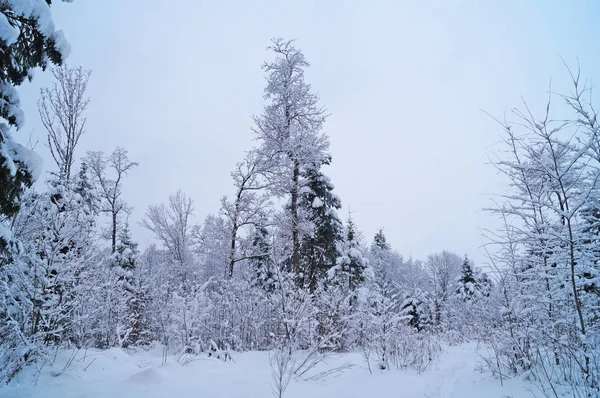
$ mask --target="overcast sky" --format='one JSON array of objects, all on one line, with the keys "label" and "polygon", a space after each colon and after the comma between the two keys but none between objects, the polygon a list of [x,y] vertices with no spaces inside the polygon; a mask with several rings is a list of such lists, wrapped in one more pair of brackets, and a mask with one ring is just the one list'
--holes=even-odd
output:
[{"label": "overcast sky", "polygon": [[[53,13],[57,28],[64,30],[72,48],[68,63],[94,70],[90,80],[87,132],[77,147],[79,158],[88,150],[112,151],[116,146],[125,147],[140,165],[125,181],[125,198],[135,209],[131,219],[135,236],[144,247],[152,237],[138,225],[148,205],[164,201],[179,188],[194,198],[197,223],[218,210],[220,197],[232,191],[230,171],[252,145],[251,116],[262,112],[264,80],[260,65],[272,56],[265,50],[271,37],[295,38],[311,65],[305,76],[331,114],[324,127],[331,140],[332,164],[327,171],[343,203],[342,217],[346,220],[349,207],[368,241],[381,226],[393,247],[406,257],[423,258],[429,253],[446,249],[473,256],[480,264],[484,261],[480,228],[493,227],[495,221],[480,209],[489,205],[490,194],[502,192],[503,182],[486,160],[502,132],[480,109],[501,117],[507,109],[519,105],[521,95],[536,109],[543,109],[550,77],[556,90],[566,87],[566,72],[558,54],[574,65],[578,56],[585,76],[594,79],[600,70],[597,18],[600,12],[599,3],[591,0],[557,1],[320,1],[78,0],[70,4],[54,1]],[[52,83],[48,72],[37,72],[34,82],[19,89],[27,122],[16,138],[24,143],[31,132],[48,171],[54,166],[44,144],[45,132],[40,123],[36,105],[40,88]]]}]

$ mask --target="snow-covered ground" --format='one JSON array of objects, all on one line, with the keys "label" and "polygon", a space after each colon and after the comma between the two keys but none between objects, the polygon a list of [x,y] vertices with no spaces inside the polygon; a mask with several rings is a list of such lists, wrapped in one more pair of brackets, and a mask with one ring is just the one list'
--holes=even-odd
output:
[{"label": "snow-covered ground", "polygon": [[[233,363],[205,357],[182,366],[172,357],[163,367],[160,349],[130,355],[119,349],[104,351],[88,351],[84,360],[83,352],[79,353],[68,369],[57,376],[56,372],[61,372],[69,357],[69,353],[62,353],[53,368],[43,369],[36,385],[32,383],[32,371],[23,373],[18,381],[7,387],[0,387],[0,396],[4,398],[18,398],[34,397],[55,398],[84,397],[88,398],[111,397],[145,398],[164,397],[192,398],[207,397],[215,398],[226,397],[273,397],[271,386],[272,380],[268,352],[233,353]],[[519,379],[504,380],[504,386],[488,373],[479,372],[479,356],[476,344],[465,344],[454,347],[447,347],[437,362],[422,374],[411,371],[396,370],[380,371],[376,369],[370,374],[360,353],[335,355],[311,371],[312,376],[328,369],[349,365],[347,370],[338,375],[312,380],[297,379],[292,381],[285,394],[286,398],[350,397],[453,398],[531,398],[538,391],[534,385]]]}]

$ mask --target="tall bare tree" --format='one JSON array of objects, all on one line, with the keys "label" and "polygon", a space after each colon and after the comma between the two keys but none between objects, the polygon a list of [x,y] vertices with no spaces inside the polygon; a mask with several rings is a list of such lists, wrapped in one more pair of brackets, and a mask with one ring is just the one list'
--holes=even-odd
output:
[{"label": "tall bare tree", "polygon": [[116,249],[120,216],[124,213],[130,213],[130,208],[122,198],[122,183],[124,178],[132,168],[138,166],[138,163],[130,161],[128,155],[128,151],[121,147],[117,147],[110,156],[106,157],[103,152],[99,151],[88,152],[85,162],[96,183],[99,187],[98,195],[101,197],[101,204],[100,211],[109,215],[110,219],[110,226],[109,233],[111,241],[111,248],[113,254]]},{"label": "tall bare tree", "polygon": [[187,282],[192,272],[188,268],[192,259],[190,251],[192,227],[191,220],[194,211],[193,200],[182,191],[178,191],[176,194],[170,195],[168,204],[150,205],[146,213],[146,218],[142,220],[142,226],[153,232],[158,240],[162,243],[171,257],[179,268],[179,275],[182,282]]},{"label": "tall bare tree", "polygon": [[226,196],[221,199],[221,213],[229,222],[231,226],[231,235],[229,259],[229,265],[225,276],[229,278],[233,276],[235,263],[250,257],[246,256],[238,256],[236,252],[239,230],[245,226],[256,225],[258,221],[264,219],[264,213],[267,209],[270,203],[268,196],[260,192],[268,187],[268,182],[264,177],[270,167],[268,162],[256,151],[251,151],[247,155],[244,161],[237,164],[231,175],[234,181],[236,190],[233,201],[229,201]]},{"label": "tall bare tree", "polygon": [[61,177],[70,180],[71,169],[75,159],[74,155],[75,149],[81,136],[85,131],[86,119],[83,114],[89,103],[89,97],[86,97],[86,90],[91,71],[78,66],[74,67],[63,66],[50,69],[56,81],[51,88],[42,88],[41,97],[37,104],[42,123],[48,132],[47,145],[55,162],[58,166]]}]

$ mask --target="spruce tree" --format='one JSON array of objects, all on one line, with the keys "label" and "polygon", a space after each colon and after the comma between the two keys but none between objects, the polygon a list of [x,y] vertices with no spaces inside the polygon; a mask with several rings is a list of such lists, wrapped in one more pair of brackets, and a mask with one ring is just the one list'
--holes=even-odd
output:
[{"label": "spruce tree", "polygon": [[475,272],[469,258],[465,255],[462,266],[461,271],[461,275],[458,281],[457,293],[461,299],[466,300],[471,300],[477,292],[478,288],[478,282],[476,278]]},{"label": "spruce tree", "polygon": [[339,283],[343,284],[348,291],[353,291],[367,279],[372,279],[374,275],[368,261],[364,256],[356,236],[356,228],[353,219],[349,216],[346,227],[345,239],[340,246],[341,255],[337,258],[336,266],[329,271],[331,277]]},{"label": "spruce tree", "polygon": [[[311,229],[301,242],[301,265],[304,276],[304,283],[312,291],[316,290],[317,282],[324,279],[328,270],[334,266],[339,255],[338,244],[342,239],[343,226],[337,214],[337,210],[341,209],[341,200],[332,192],[334,187],[329,178],[320,171],[320,164],[316,164],[302,171],[302,176],[305,182],[300,196],[299,205],[305,220],[310,224]],[[328,160],[325,164],[329,164]]]},{"label": "spruce tree", "polygon": [[266,289],[272,288],[273,282],[273,263],[271,257],[270,233],[267,227],[267,219],[263,216],[258,224],[254,228],[250,239],[251,245],[249,256],[249,262],[253,275],[253,283]]},{"label": "spruce tree", "polygon": [[[40,160],[37,155],[14,141],[9,130],[12,127],[19,129],[25,124],[19,98],[15,88],[23,83],[26,79],[31,80],[34,68],[45,70],[49,63],[60,65],[68,53],[68,46],[61,31],[54,31],[50,10],[51,0],[46,0],[46,4],[40,0],[28,6],[22,2],[0,2],[0,12],[5,20],[5,26],[0,34],[0,117],[4,122],[0,121],[0,215],[7,216],[15,215],[19,208],[19,201],[26,188],[30,187],[39,172]],[[5,248],[10,238],[7,228],[0,224],[0,249]]]},{"label": "spruce tree", "polygon": [[389,244],[388,244],[382,228],[375,234],[373,242],[373,247],[382,250],[391,250],[391,248]]},{"label": "spruce tree", "polygon": [[113,256],[113,265],[116,277],[116,292],[118,299],[118,318],[116,334],[119,338],[118,345],[126,347],[132,345],[148,344],[147,338],[148,330],[147,316],[145,307],[148,299],[143,288],[135,278],[136,265],[138,254],[137,244],[131,238],[129,227],[126,221],[124,227],[120,232],[116,246],[116,250]]}]

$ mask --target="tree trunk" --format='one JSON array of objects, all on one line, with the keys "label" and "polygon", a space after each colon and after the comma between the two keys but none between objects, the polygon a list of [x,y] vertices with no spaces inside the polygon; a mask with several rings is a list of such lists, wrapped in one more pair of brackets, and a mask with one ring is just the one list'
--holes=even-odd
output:
[{"label": "tree trunk", "polygon": [[233,276],[235,260],[236,238],[238,226],[237,227],[237,222],[234,222],[232,229],[232,234],[230,248],[229,260],[228,279],[232,278]]},{"label": "tree trunk", "polygon": [[292,260],[293,270],[297,276],[300,272],[300,253],[299,230],[298,198],[298,190],[300,170],[300,166],[298,160],[294,160],[294,166],[292,179],[291,200],[292,231],[293,249]]},{"label": "tree trunk", "polygon": [[115,253],[116,249],[117,231],[117,213],[113,211],[112,214],[112,221],[111,228],[112,226],[111,235],[111,245],[112,253]]}]

